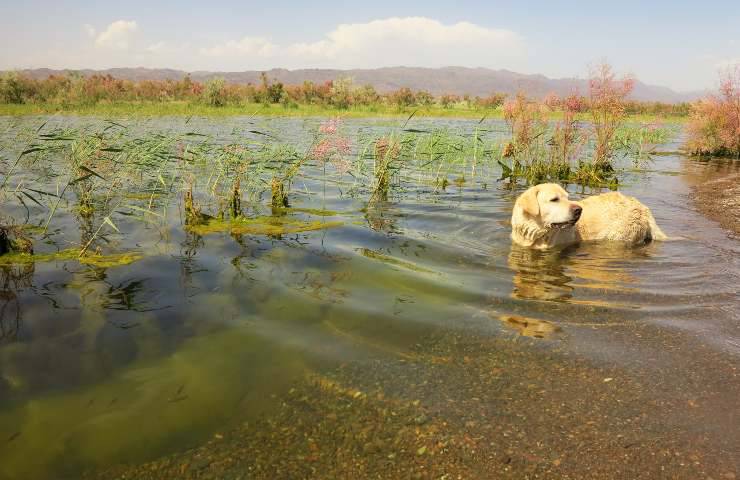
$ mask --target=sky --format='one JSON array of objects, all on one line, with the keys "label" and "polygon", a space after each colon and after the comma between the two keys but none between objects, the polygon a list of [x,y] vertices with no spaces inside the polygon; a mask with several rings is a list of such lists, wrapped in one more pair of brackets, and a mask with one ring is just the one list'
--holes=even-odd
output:
[{"label": "sky", "polygon": [[587,77],[589,66],[607,60],[618,72],[632,74],[645,83],[686,91],[716,88],[721,69],[740,63],[740,1],[642,1],[622,0],[618,2],[533,1],[529,2],[464,0],[455,2],[380,0],[359,3],[327,1],[152,1],[128,0],[116,2],[52,1],[0,1],[0,69],[145,67],[219,71],[265,70],[271,68],[371,68],[402,65],[428,67],[454,66],[481,67],[542,74],[552,78]]}]

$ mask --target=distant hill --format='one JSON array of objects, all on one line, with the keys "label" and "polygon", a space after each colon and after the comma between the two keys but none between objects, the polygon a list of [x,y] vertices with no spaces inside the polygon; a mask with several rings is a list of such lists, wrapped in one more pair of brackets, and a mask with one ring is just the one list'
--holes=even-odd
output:
[{"label": "distant hill", "polygon": [[[343,70],[325,69],[305,69],[297,70],[273,69],[266,72],[270,79],[275,79],[285,84],[300,84],[306,81],[318,83],[350,76],[357,85],[371,84],[381,93],[406,87],[416,90],[426,90],[436,95],[447,93],[462,95],[486,96],[494,92],[513,94],[521,90],[534,97],[541,97],[551,92],[561,95],[566,95],[576,90],[586,94],[587,85],[585,80],[573,78],[552,79],[538,74],[524,74],[503,70],[457,67],[431,68],[405,67],[386,67],[388,68]],[[150,80],[180,79],[189,73],[193,80],[203,81],[215,77],[223,77],[228,83],[259,83],[261,71],[219,72],[196,71],[192,72],[168,69],[130,68],[113,68],[105,70],[78,70],[82,75],[109,74],[117,78],[139,81]],[[648,85],[638,81],[631,96],[635,100],[674,103],[695,100],[706,92],[677,92],[667,87]],[[44,78],[52,74],[64,74],[65,70],[34,69],[22,71],[35,78]]]}]

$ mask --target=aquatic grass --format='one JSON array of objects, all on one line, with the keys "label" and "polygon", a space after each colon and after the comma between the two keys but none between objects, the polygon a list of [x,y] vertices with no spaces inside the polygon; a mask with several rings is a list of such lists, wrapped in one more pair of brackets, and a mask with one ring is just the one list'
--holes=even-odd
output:
[{"label": "aquatic grass", "polygon": [[[22,128],[16,133],[19,143],[5,143],[4,162],[6,166],[0,196],[25,210],[25,218],[12,218],[4,224],[23,225],[33,218],[44,217],[40,228],[29,236],[32,242],[49,237],[57,214],[74,217],[80,226],[79,256],[104,249],[112,239],[125,237],[127,222],[138,221],[166,228],[173,197],[181,202],[183,222],[188,231],[226,230],[248,234],[281,234],[281,226],[259,227],[250,224],[267,205],[275,218],[292,216],[290,195],[323,195],[329,184],[346,195],[366,198],[368,212],[387,208],[389,200],[402,200],[405,194],[439,194],[453,184],[460,190],[492,183],[499,176],[511,184],[550,181],[616,188],[620,171],[610,163],[601,165],[589,158],[594,148],[588,135],[589,127],[578,120],[575,109],[555,123],[545,121],[539,114],[543,109],[521,95],[509,109],[513,113],[508,124],[512,138],[508,141],[481,116],[468,130],[418,127],[411,123],[415,114],[388,126],[385,134],[359,132],[354,139],[345,133],[343,119],[331,118],[318,125],[307,144],[295,145],[281,141],[277,132],[251,125],[234,131],[227,143],[217,136],[182,129],[176,132],[138,129],[125,123],[109,121],[75,128],[38,127],[34,129]],[[628,156],[636,158],[667,139],[671,129],[654,124],[619,126],[613,144]],[[319,186],[324,191],[310,192],[305,183]],[[291,192],[296,181],[303,186],[301,192]],[[292,226],[282,233],[303,228]]]},{"label": "aquatic grass", "polygon": [[651,122],[649,123],[627,124],[620,126],[615,133],[614,140],[621,152],[632,157],[636,162],[647,159],[654,153],[659,145],[667,143],[676,134],[675,129],[660,122]]}]

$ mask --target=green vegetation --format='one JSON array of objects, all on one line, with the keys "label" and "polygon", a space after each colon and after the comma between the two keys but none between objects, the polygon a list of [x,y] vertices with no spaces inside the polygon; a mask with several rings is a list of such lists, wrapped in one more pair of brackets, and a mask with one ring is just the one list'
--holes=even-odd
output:
[{"label": "green vegetation", "polygon": [[[626,98],[632,88],[632,80],[628,78],[617,80],[608,65],[602,65],[593,72],[589,84],[588,113],[591,121],[586,123],[578,119],[586,107],[582,98],[574,96],[558,101],[548,97],[543,104],[520,94],[504,104],[504,116],[511,133],[511,141],[505,145],[498,161],[503,171],[503,178],[516,182],[520,177],[530,184],[549,181],[616,188],[619,182],[615,159],[619,155],[630,155],[634,162],[644,161],[658,144],[667,142],[672,131],[657,122],[636,124],[626,122]],[[553,123],[546,120],[547,111],[556,101],[563,115]]]},{"label": "green vegetation", "polygon": [[212,219],[200,224],[186,226],[187,230],[200,235],[223,232],[239,235],[241,234],[252,235],[281,236],[286,234],[306,232],[336,227],[343,225],[342,221],[323,221],[319,220],[309,221],[304,221],[289,217],[273,216],[250,218],[239,217],[229,220]]},{"label": "green vegetation", "polygon": [[[58,113],[82,115],[122,116],[197,115],[215,116],[230,115],[331,116],[335,115],[364,117],[391,116],[407,116],[412,112],[419,116],[478,118],[483,116],[502,117],[506,95],[495,91],[485,97],[448,94],[435,96],[425,91],[413,91],[407,88],[380,94],[370,85],[357,86],[349,78],[343,78],[321,84],[306,82],[300,85],[286,85],[268,79],[264,74],[259,85],[228,84],[222,78],[215,78],[201,84],[186,77],[178,81],[147,81],[133,82],[100,75],[85,77],[73,73],[63,76],[51,76],[40,81],[11,71],[0,77],[0,115],[24,115]],[[625,112],[637,119],[669,118],[679,120],[689,115],[689,105],[631,101],[624,104]],[[589,106],[588,99],[575,94],[562,99],[551,93],[542,102],[548,107],[547,118],[556,119],[563,115],[563,103],[575,101],[582,105],[581,112],[588,112]]]},{"label": "green vegetation", "polygon": [[[81,228],[78,245],[64,244],[55,258],[73,251],[80,262],[98,266],[124,264],[139,258],[111,251],[110,236],[125,235],[128,222],[142,222],[160,229],[170,228],[173,203],[188,234],[200,236],[215,232],[243,235],[279,236],[341,226],[343,222],[310,217],[331,217],[335,212],[293,206],[298,196],[319,194],[307,190],[306,181],[334,184],[346,195],[366,201],[365,217],[371,218],[378,204],[401,199],[408,192],[437,194],[447,189],[504,182],[509,186],[547,181],[614,188],[619,184],[619,156],[629,156],[634,163],[644,161],[655,146],[666,141],[673,130],[658,123],[626,124],[622,111],[609,125],[612,131],[597,160],[598,135],[594,125],[579,120],[579,101],[575,97],[562,101],[559,120],[547,121],[548,106],[520,95],[502,107],[512,137],[504,138],[484,116],[468,130],[413,128],[411,115],[397,125],[374,134],[362,129],[351,135],[340,118],[331,118],[320,124],[308,142],[297,144],[283,142],[270,132],[251,127],[228,142],[195,131],[165,132],[151,130],[140,133],[119,122],[108,121],[76,128],[54,127],[44,124],[16,132],[17,138],[5,138],[2,148],[3,177],[0,186],[0,200],[27,214],[26,219],[12,218],[0,220],[6,240],[3,251],[11,261],[43,261],[46,256],[31,256],[34,244],[54,230],[56,220],[74,218]],[[37,222],[29,229],[32,208]]]},{"label": "green vegetation", "polygon": [[[0,103],[0,115],[21,116],[52,114],[90,116],[109,118],[172,116],[188,117],[192,116],[215,117],[242,116],[307,117],[330,117],[339,115],[345,118],[407,118],[412,112],[417,117],[442,118],[461,118],[478,119],[485,115],[492,119],[504,117],[503,108],[488,109],[460,104],[444,107],[440,105],[433,105],[426,107],[399,107],[391,105],[353,106],[341,110],[330,105],[298,105],[293,108],[286,108],[280,105],[249,103],[238,105],[213,106],[205,104],[180,101],[156,102],[140,101],[63,106],[48,103],[18,104],[8,104]],[[681,123],[686,121],[687,117],[683,115],[652,113],[629,113],[629,120],[637,122],[649,122],[659,120],[666,123]],[[545,119],[554,120],[562,118],[563,113],[557,110],[545,112]],[[588,113],[578,113],[577,118],[584,121],[588,120]]]},{"label": "green vegetation", "polygon": [[130,264],[143,258],[143,254],[136,252],[129,252],[105,255],[99,254],[93,254],[80,256],[79,249],[72,248],[56,252],[35,254],[31,253],[9,253],[4,255],[0,255],[0,266],[11,265],[21,265],[45,262],[64,261],[77,261],[82,264],[100,268],[107,268],[126,265]]}]

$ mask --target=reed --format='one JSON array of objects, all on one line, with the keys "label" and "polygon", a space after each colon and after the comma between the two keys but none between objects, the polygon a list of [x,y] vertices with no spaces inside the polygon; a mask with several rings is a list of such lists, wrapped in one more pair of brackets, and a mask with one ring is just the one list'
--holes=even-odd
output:
[{"label": "reed", "polygon": [[[426,129],[409,126],[412,117],[383,134],[359,134],[355,139],[346,133],[343,121],[335,118],[321,123],[307,147],[283,143],[268,130],[250,129],[249,137],[225,143],[219,138],[192,131],[138,133],[124,124],[112,122],[74,128],[53,128],[43,124],[36,128],[18,130],[17,137],[3,153],[6,173],[0,184],[0,200],[27,213],[2,225],[24,225],[31,218],[40,218],[38,233],[43,236],[52,233],[57,215],[79,217],[81,236],[77,250],[82,256],[106,247],[109,235],[125,235],[126,222],[137,221],[165,227],[170,199],[182,200],[185,227],[227,228],[225,224],[246,221],[267,207],[276,216],[284,216],[291,203],[293,185],[302,178],[301,185],[318,176],[322,185],[333,184],[347,194],[365,198],[368,204],[382,204],[391,199],[401,199],[407,191],[432,195],[453,185],[462,190],[471,184],[469,179],[488,184],[500,176],[511,184],[550,181],[616,188],[620,172],[612,163],[594,162],[595,140],[589,137],[590,128],[577,120],[575,109],[556,123],[548,123],[539,116],[542,107],[523,97],[516,99],[509,122],[511,138],[507,141],[491,130],[483,117],[467,131],[446,128]],[[665,141],[672,131],[659,124],[618,126],[611,138],[615,151],[632,158],[647,156],[656,145]],[[14,232],[5,228],[5,237],[10,239]],[[311,195],[323,192],[300,192]]]}]

